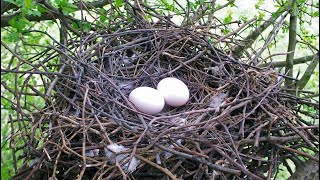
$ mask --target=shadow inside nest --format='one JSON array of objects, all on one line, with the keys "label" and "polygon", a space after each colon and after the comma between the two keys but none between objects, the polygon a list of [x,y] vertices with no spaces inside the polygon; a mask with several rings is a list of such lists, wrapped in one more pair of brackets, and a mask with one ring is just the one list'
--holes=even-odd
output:
[{"label": "shadow inside nest", "polygon": [[[282,147],[285,143],[293,149],[297,148],[296,143],[308,145],[310,150],[315,150],[314,142],[308,135],[301,136],[301,129],[297,130],[295,122],[300,117],[292,111],[291,107],[303,102],[284,95],[281,86],[282,80],[278,81],[277,73],[270,69],[250,66],[231,56],[208,41],[201,32],[172,27],[130,30],[130,26],[127,30],[111,34],[92,33],[78,42],[70,40],[68,49],[60,46],[60,51],[69,52],[60,57],[65,65],[63,74],[54,86],[55,95],[47,108],[40,112],[35,113],[35,117],[41,117],[42,123],[38,123],[35,127],[47,136],[41,155],[33,154],[33,163],[42,163],[34,177],[40,176],[53,177],[60,179],[74,179],[81,175],[85,179],[121,179],[125,177],[133,179],[192,179],[227,179],[238,178],[264,179],[267,172],[272,171],[278,160],[292,154]],[[142,113],[132,107],[127,97],[135,87],[146,86],[155,88],[159,81],[166,77],[176,77],[185,83],[190,91],[190,98],[187,104],[178,108],[166,107],[158,114],[154,116]],[[318,129],[312,129],[311,134],[318,134]]]}]

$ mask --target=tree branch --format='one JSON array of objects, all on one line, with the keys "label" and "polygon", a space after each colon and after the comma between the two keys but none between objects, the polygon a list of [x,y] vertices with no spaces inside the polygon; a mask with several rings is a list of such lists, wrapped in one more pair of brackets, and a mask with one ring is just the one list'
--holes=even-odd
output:
[{"label": "tree branch", "polygon": [[273,28],[269,34],[262,48],[260,48],[256,54],[251,58],[250,62],[251,62],[256,65],[257,64],[260,62],[258,60],[262,53],[267,49],[269,45],[276,37],[283,24],[285,19],[287,15],[287,13],[284,13],[284,14],[277,23],[276,22]]},{"label": "tree branch", "polygon": [[12,9],[18,9],[19,7],[14,4],[8,2],[3,0],[1,0],[1,14],[2,14]]},{"label": "tree branch", "polygon": [[[288,54],[287,53],[286,59],[285,74],[290,77],[293,77],[293,61],[295,50],[297,39],[297,18],[298,13],[297,4],[296,0],[293,0],[292,3],[292,8],[290,14],[289,34],[289,41],[288,48],[287,52],[292,52]],[[290,79],[285,79],[285,85],[287,85],[289,87],[293,85],[293,81]]]},{"label": "tree branch", "polygon": [[[34,21],[38,22],[46,20],[52,20],[57,18],[55,15],[54,17],[52,13],[42,13],[40,17],[36,16],[34,16],[28,15],[24,17],[29,21]],[[17,15],[21,13],[15,14],[13,12],[11,16],[11,14],[7,16],[1,16],[1,28],[4,27],[10,26],[9,21],[15,17]]]},{"label": "tree branch", "polygon": [[317,66],[319,62],[319,56],[317,53],[316,57],[315,55],[311,62],[308,66],[301,79],[297,82],[297,86],[299,89],[303,89],[309,80],[311,76],[314,72],[314,71]]},{"label": "tree branch", "polygon": [[[305,165],[298,166],[296,170],[288,179],[289,180],[318,180],[319,178],[319,163],[315,161],[311,160],[308,160],[305,164]],[[317,153],[316,157],[319,157],[319,153]]]},{"label": "tree branch", "polygon": [[268,19],[261,25],[252,32],[244,39],[244,43],[236,46],[232,49],[232,52],[235,57],[241,57],[244,51],[245,52],[249,47],[253,46],[252,45],[255,41],[261,34],[264,30],[265,30],[277,20],[282,14],[284,12],[290,9],[291,8],[291,4],[285,7],[286,8],[280,7],[276,12],[272,13],[275,14]]},{"label": "tree branch", "polygon": [[[99,1],[89,2],[78,2],[73,5],[75,5],[80,9],[82,5],[87,6],[88,9],[90,9],[102,7],[108,4],[109,4],[109,0],[97,0]],[[59,17],[51,13],[42,13],[41,16],[35,16],[29,15],[25,16],[26,19],[30,21],[41,22],[39,21],[47,20],[51,20],[59,18]],[[5,27],[10,26],[9,21],[19,14],[21,14],[22,13],[18,11],[13,13],[2,15],[1,16],[1,27]]]},{"label": "tree branch", "polygon": [[[202,6],[199,7],[192,16],[191,18],[189,17],[185,17],[182,23],[182,26],[186,26],[187,24],[188,23],[193,25],[193,24],[197,22],[202,18],[209,13],[211,13],[212,14],[217,11],[226,7],[235,2],[235,0],[230,0],[225,4],[216,8],[213,7],[212,4],[207,3]],[[192,20],[189,23],[188,20],[187,22],[188,18]],[[209,12],[207,11],[212,8],[214,8]]]},{"label": "tree branch", "polygon": [[[293,64],[293,65],[300,64],[301,64],[312,61],[315,57],[316,60],[319,60],[319,54],[313,54],[315,55],[311,55],[298,58],[292,60]],[[269,66],[274,68],[279,67],[285,67],[286,65],[286,61],[276,61],[274,62],[268,63],[261,65],[264,67],[265,67]]]}]

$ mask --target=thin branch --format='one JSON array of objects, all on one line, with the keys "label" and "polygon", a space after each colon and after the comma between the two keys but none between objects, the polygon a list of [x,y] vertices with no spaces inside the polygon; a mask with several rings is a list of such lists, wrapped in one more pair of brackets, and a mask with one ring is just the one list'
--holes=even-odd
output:
[{"label": "thin branch", "polygon": [[265,50],[266,49],[267,49],[269,45],[276,37],[279,31],[282,26],[287,15],[287,13],[284,13],[284,14],[280,19],[274,26],[274,27],[270,33],[269,34],[266,40],[265,39],[265,43],[261,49],[259,49],[259,51],[254,55],[255,56],[250,59],[252,59],[251,62],[255,63],[253,64],[258,64],[258,60],[261,55]]},{"label": "thin branch", "polygon": [[147,163],[161,171],[173,180],[180,180],[166,168],[164,168],[157,164],[139,155],[136,155],[137,158]]},{"label": "thin branch", "polygon": [[202,18],[208,14],[209,13],[213,14],[215,12],[226,7],[235,2],[235,0],[230,0],[225,4],[216,8],[209,12],[208,10],[214,8],[211,3],[207,3],[202,6],[199,6],[199,7],[190,19],[192,20],[190,22],[186,21],[189,19],[187,18],[186,17],[182,23],[182,27],[183,26],[187,25],[187,23],[192,24],[192,25],[197,22]]},{"label": "thin branch", "polygon": [[178,155],[187,159],[191,159],[192,160],[197,161],[206,165],[210,167],[215,170],[223,172],[226,172],[232,174],[239,175],[240,173],[240,171],[235,169],[232,169],[218,165],[212,163],[202,158],[198,158],[197,156],[184,153],[180,152],[177,151],[170,148],[167,148],[161,145],[158,144],[154,145],[161,149],[165,151],[170,152],[170,153]]},{"label": "thin branch", "polygon": [[[298,58],[292,60],[293,64],[293,65],[300,64],[301,64],[312,61],[315,57],[316,60],[319,60],[319,54],[313,54],[315,55],[311,55]],[[261,65],[265,67],[267,66],[274,67],[274,68],[277,67],[282,67],[286,66],[286,61],[274,61],[276,62],[272,62],[265,64]]]},{"label": "thin branch", "polygon": [[238,33],[245,27],[249,24],[256,20],[256,18],[254,18],[241,25],[238,29],[233,32],[230,33],[225,36],[221,37],[214,42],[217,43],[218,43],[227,38]]},{"label": "thin branch", "polygon": [[[293,0],[292,3],[292,8],[290,14],[289,34],[289,39],[288,50],[286,51],[291,52],[292,50],[292,53],[288,54],[287,55],[286,59],[285,74],[287,74],[287,76],[293,77],[293,61],[297,39],[297,27],[298,11],[297,4],[296,0]],[[292,86],[293,81],[289,79],[285,79],[285,83],[288,87],[291,86]]]},{"label": "thin branch", "polygon": [[244,39],[243,44],[238,45],[234,47],[232,51],[233,55],[237,57],[241,57],[244,52],[249,48],[251,47],[251,46],[257,39],[261,34],[264,31],[278,19],[284,12],[291,8],[291,7],[289,4],[287,7],[283,8],[284,7],[279,8],[276,12],[273,13],[273,16],[272,16],[261,25],[252,32]]},{"label": "thin branch", "polygon": [[301,79],[297,82],[297,86],[299,89],[303,89],[305,87],[311,76],[314,72],[314,71],[317,66],[319,62],[319,56],[318,54],[314,56],[311,62],[308,66]]}]

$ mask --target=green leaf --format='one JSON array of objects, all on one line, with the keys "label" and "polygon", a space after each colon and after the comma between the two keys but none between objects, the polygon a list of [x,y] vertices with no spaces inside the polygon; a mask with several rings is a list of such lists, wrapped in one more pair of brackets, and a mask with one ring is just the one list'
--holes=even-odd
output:
[{"label": "green leaf", "polygon": [[262,5],[264,1],[263,0],[259,0],[255,5],[255,9],[259,9],[261,5]]},{"label": "green leaf", "polygon": [[200,0],[196,1],[196,4],[201,5],[203,4],[204,0]]},{"label": "green leaf", "polygon": [[90,31],[91,29],[91,24],[87,22],[84,22],[83,25],[83,30],[86,31]]},{"label": "green leaf", "polygon": [[197,9],[198,5],[197,3],[190,2],[190,8],[194,10]]},{"label": "green leaf", "polygon": [[36,15],[36,16],[40,14],[38,13],[33,11],[38,11],[36,10],[36,6],[33,2],[33,0],[23,0],[22,6],[21,8],[22,16],[29,15]]},{"label": "green leaf", "polygon": [[115,6],[118,8],[123,6],[124,4],[123,0],[115,0]]},{"label": "green leaf", "polygon": [[107,11],[103,8],[100,8],[99,11],[99,13],[104,14],[106,14]]},{"label": "green leaf", "polygon": [[73,4],[69,3],[68,2],[67,7],[68,7],[72,9],[76,9],[77,11],[78,8],[79,7]]},{"label": "green leaf", "polygon": [[265,16],[265,12],[258,12],[258,20],[263,20]]},{"label": "green leaf", "polygon": [[228,14],[224,19],[224,23],[230,23],[231,22],[233,18],[232,17],[232,13],[233,12],[229,11]]},{"label": "green leaf", "polygon": [[62,9],[63,14],[68,15],[71,13],[72,13],[78,10],[78,7],[75,5],[71,3],[70,4],[68,0],[54,0],[55,4],[60,8]]},{"label": "green leaf", "polygon": [[248,17],[244,15],[241,15],[240,18],[243,22],[247,22],[248,21]]},{"label": "green leaf", "polygon": [[68,3],[69,5],[68,0],[54,0],[54,1],[58,6],[62,8],[63,6],[67,6]]},{"label": "green leaf", "polygon": [[28,11],[27,9],[27,14],[30,15],[36,16],[40,17],[41,15],[41,13],[37,10],[33,10],[29,9]]},{"label": "green leaf", "polygon": [[21,5],[22,7],[23,1],[24,0],[3,0],[8,2],[10,2],[8,3],[14,4],[20,7]]},{"label": "green leaf", "polygon": [[228,34],[230,31],[228,29],[224,29],[223,32],[224,35]]},{"label": "green leaf", "polygon": [[30,9],[33,8],[34,4],[33,3],[32,4],[33,0],[23,0],[24,4],[24,6],[26,9]]},{"label": "green leaf", "polygon": [[54,4],[55,2],[58,6],[59,5],[61,4],[61,0],[54,0]]},{"label": "green leaf", "polygon": [[78,24],[74,22],[72,22],[72,27],[77,30],[81,29],[80,28]]},{"label": "green leaf", "polygon": [[306,0],[297,0],[298,5],[299,4],[302,4],[306,2]]},{"label": "green leaf", "polygon": [[11,32],[8,36],[9,37],[7,37],[10,42],[16,42],[19,38],[19,33],[15,32]]},{"label": "green leaf", "polygon": [[100,20],[101,22],[105,22],[107,19],[107,17],[103,15],[100,15]]},{"label": "green leaf", "polygon": [[24,29],[28,22],[29,21],[21,16],[17,16],[13,18],[9,21],[9,23],[11,26],[12,27],[18,30],[17,31],[17,32],[21,32]]},{"label": "green leaf", "polygon": [[175,10],[175,8],[174,4],[172,4],[168,6],[168,10],[173,11]]},{"label": "green leaf", "polygon": [[319,11],[315,11],[312,15],[314,16],[312,17],[319,17]]},{"label": "green leaf", "polygon": [[74,12],[78,10],[78,7],[76,5],[68,3],[67,4],[63,3],[65,5],[61,6],[61,7],[63,14],[67,15]]},{"label": "green leaf", "polygon": [[37,5],[37,10],[41,13],[47,12],[49,11],[41,6]]},{"label": "green leaf", "polygon": [[101,17],[99,17],[101,22],[105,22],[107,20],[107,16],[106,15],[107,11],[103,8],[100,8],[99,10],[100,16]]},{"label": "green leaf", "polygon": [[280,12],[275,12],[270,15],[274,18],[278,17],[279,13]]}]

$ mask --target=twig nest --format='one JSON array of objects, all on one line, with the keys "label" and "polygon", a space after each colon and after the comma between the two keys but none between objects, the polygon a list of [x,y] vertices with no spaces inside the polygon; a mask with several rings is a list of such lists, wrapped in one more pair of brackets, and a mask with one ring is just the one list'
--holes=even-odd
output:
[{"label": "twig nest", "polygon": [[163,109],[165,102],[163,96],[155,89],[148,87],[138,87],[131,92],[129,96],[129,100],[134,104],[136,108],[142,112],[153,115],[158,113]]},{"label": "twig nest", "polygon": [[[164,26],[161,31],[157,28],[145,29],[145,21],[129,24],[119,33],[111,29],[99,33],[96,37],[91,34],[78,44],[71,39],[68,46],[57,46],[57,56],[62,52],[69,52],[63,62],[68,64],[59,77],[59,81],[54,86],[55,94],[44,109],[33,114],[32,128],[25,134],[31,137],[29,144],[44,144],[42,154],[35,154],[27,151],[25,161],[31,161],[29,167],[20,169],[14,179],[30,179],[33,173],[39,173],[39,178],[55,174],[57,179],[119,179],[126,174],[133,173],[127,178],[142,179],[162,179],[169,175],[173,180],[177,177],[185,179],[245,179],[266,179],[263,174],[269,170],[269,162],[258,159],[277,157],[284,159],[293,152],[300,152],[299,148],[301,144],[312,152],[317,153],[313,146],[319,142],[311,137],[319,135],[319,127],[308,125],[301,129],[304,122],[300,111],[292,109],[291,103],[310,107],[317,111],[316,103],[288,94],[281,90],[281,83],[266,80],[274,76],[275,71],[265,68],[249,66],[238,60],[204,40],[203,32],[168,26],[166,22],[158,25]],[[42,134],[49,132],[48,138],[33,138],[38,131]],[[72,54],[89,54],[78,61]],[[159,116],[156,121],[146,115],[158,113]],[[84,163],[88,168],[77,166],[84,160],[83,156],[89,157]],[[173,107],[162,113],[165,104]],[[50,59],[53,53],[46,53],[44,59]],[[145,114],[136,113],[133,109],[132,103],[137,109]],[[86,151],[81,157],[77,156],[84,147]],[[143,119],[148,125],[147,129],[141,123]],[[280,150],[289,147],[292,152]],[[233,143],[238,145],[237,149],[232,148]],[[246,171],[240,166],[239,162],[243,163]],[[307,127],[311,136],[305,134]],[[173,77],[161,79],[169,74]],[[284,128],[286,131],[285,136],[281,135]],[[53,161],[47,159],[48,153]],[[69,78],[75,74],[78,78]],[[159,82],[155,90],[155,82]],[[20,108],[17,113],[24,112]],[[163,177],[158,176],[162,171]],[[319,116],[312,113],[312,117]],[[303,154],[310,158],[311,155]],[[206,165],[205,170],[201,166]]]},{"label": "twig nest", "polygon": [[[107,148],[104,148],[105,155],[110,161],[111,159],[111,163],[115,164],[117,162],[115,161],[121,162],[125,160],[127,158],[129,158],[130,154],[126,153],[121,153],[128,150],[129,148],[122,146],[124,145],[119,145],[115,143],[107,146]],[[133,172],[135,169],[136,171],[137,166],[141,164],[140,160],[138,160],[134,155],[132,159],[132,160],[123,165],[122,166],[123,169],[128,172]]]},{"label": "twig nest", "polygon": [[166,103],[167,104],[174,107],[178,107],[183,105],[186,104],[189,99],[189,90],[187,86],[180,80],[175,78],[169,77],[170,78],[165,78],[160,81],[157,86],[157,89],[164,98],[164,99]]}]

